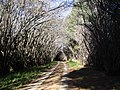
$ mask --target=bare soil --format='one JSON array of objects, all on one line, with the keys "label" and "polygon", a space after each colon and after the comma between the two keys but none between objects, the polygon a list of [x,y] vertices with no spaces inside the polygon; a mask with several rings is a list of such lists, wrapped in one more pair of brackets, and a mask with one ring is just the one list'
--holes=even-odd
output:
[{"label": "bare soil", "polygon": [[63,71],[63,67],[64,67],[62,63],[59,63],[61,64],[57,67],[52,75],[49,75],[51,76],[47,79],[46,80],[42,85],[41,84],[37,90],[59,90],[60,89],[60,85],[61,81],[60,82]]}]

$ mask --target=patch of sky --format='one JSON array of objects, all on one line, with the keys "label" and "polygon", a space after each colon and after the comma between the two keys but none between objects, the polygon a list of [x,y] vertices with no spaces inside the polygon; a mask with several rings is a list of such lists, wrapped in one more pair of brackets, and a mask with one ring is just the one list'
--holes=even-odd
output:
[{"label": "patch of sky", "polygon": [[66,17],[69,15],[72,10],[72,5],[74,1],[75,0],[51,0],[51,8],[54,8],[65,3],[66,4],[64,9],[61,11],[60,16],[61,17],[65,18]]},{"label": "patch of sky", "polygon": [[53,6],[57,6],[61,4],[66,3],[66,6],[70,7],[74,1],[75,0],[51,0],[52,7]]}]

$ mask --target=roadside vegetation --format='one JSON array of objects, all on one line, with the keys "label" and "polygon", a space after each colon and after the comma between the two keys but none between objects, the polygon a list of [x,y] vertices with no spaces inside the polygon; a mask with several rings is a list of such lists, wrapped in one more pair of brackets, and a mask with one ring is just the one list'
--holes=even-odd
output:
[{"label": "roadside vegetation", "polygon": [[74,6],[70,18],[68,18],[69,22],[68,28],[70,28],[69,30],[74,32],[75,33],[76,33],[78,32],[78,34],[74,36],[81,36],[77,38],[82,42],[80,44],[79,42],[80,48],[80,53],[82,58],[84,58],[80,60],[84,60],[85,64],[99,71],[105,72],[106,74],[114,76],[119,76],[120,74],[120,35],[120,24],[119,26],[120,20],[120,1],[118,0],[75,0]]},{"label": "roadside vegetation", "polygon": [[58,63],[55,61],[51,62],[51,63],[44,65],[39,66],[35,67],[37,66],[24,70],[19,72],[15,72],[8,75],[0,78],[0,90],[10,90],[14,88],[18,88],[21,87],[26,84],[29,83],[34,80],[44,75],[47,70],[51,70],[49,69],[53,67]]},{"label": "roadside vegetation", "polygon": [[67,61],[68,68],[76,70],[80,69],[80,68],[84,66],[79,62],[81,61],[78,60],[71,60]]}]

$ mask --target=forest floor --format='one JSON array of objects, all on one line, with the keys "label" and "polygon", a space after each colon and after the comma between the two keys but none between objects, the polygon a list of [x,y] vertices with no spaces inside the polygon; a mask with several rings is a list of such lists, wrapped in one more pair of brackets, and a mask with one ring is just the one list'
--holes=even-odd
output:
[{"label": "forest floor", "polygon": [[69,61],[71,62],[58,62],[58,64],[53,68],[49,70],[41,77],[37,79],[32,81],[31,83],[25,85],[21,88],[19,89],[14,89],[17,90],[120,90],[120,78],[118,77],[107,76],[103,73],[95,70],[91,68],[85,67],[77,62],[73,62]]}]

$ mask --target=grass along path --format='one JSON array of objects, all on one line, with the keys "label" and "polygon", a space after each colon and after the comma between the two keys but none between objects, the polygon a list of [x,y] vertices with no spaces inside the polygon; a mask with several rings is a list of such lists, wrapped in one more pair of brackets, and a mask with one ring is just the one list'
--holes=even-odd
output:
[{"label": "grass along path", "polygon": [[73,70],[77,70],[84,67],[80,62],[79,60],[71,60],[67,61],[68,68]]},{"label": "grass along path", "polygon": [[57,62],[55,61],[53,62],[52,62],[48,64],[37,67],[34,67],[23,71],[10,74],[4,77],[0,78],[0,90],[12,90],[10,89],[21,87],[26,84],[29,83],[34,80],[38,78],[39,77],[43,76],[47,70],[51,68],[57,64]]}]

